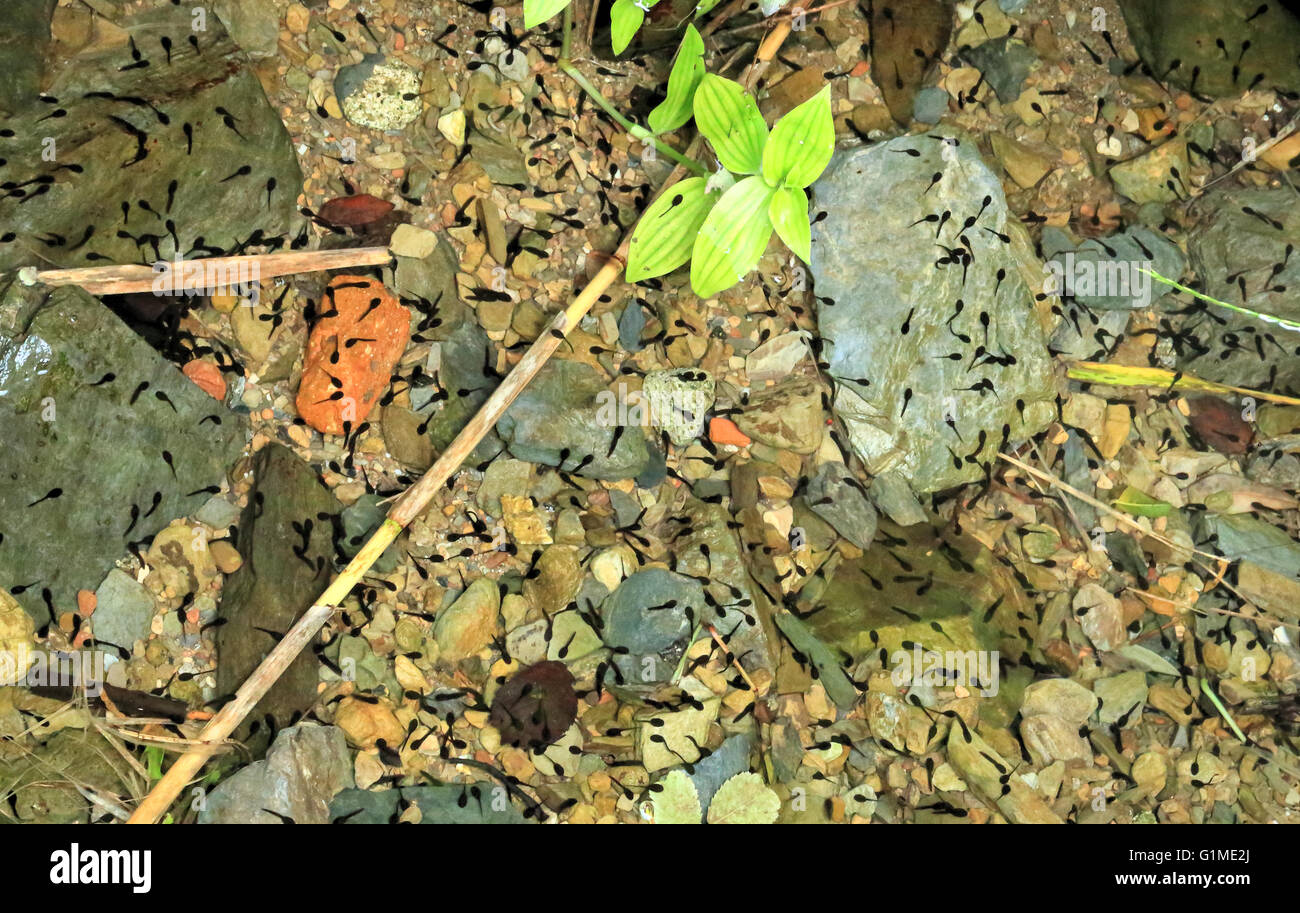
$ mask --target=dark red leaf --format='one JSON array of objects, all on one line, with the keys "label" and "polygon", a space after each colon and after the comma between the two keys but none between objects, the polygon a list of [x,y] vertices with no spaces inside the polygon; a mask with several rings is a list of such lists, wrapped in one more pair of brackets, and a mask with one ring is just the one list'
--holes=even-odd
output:
[{"label": "dark red leaf", "polygon": [[573,689],[574,678],[562,662],[544,661],[523,668],[497,691],[491,706],[490,722],[499,731],[504,742],[516,747],[542,748],[558,740],[577,718],[577,697]]},{"label": "dark red leaf", "polygon": [[351,196],[333,199],[324,204],[318,212],[318,217],[323,221],[335,226],[347,228],[356,228],[368,225],[381,219],[395,208],[392,203],[367,194],[360,194]]},{"label": "dark red leaf", "polygon": [[1253,441],[1254,431],[1242,416],[1240,407],[1214,396],[1204,396],[1189,400],[1191,426],[1196,435],[1208,446],[1225,455],[1239,455],[1248,452]]}]

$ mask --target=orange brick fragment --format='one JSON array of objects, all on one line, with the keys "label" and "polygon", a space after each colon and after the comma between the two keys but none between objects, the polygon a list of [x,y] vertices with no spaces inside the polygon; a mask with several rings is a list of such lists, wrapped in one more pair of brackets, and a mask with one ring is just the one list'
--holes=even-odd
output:
[{"label": "orange brick fragment", "polygon": [[224,400],[227,387],[221,371],[214,362],[202,359],[197,359],[186,363],[182,369],[186,377],[215,399]]},{"label": "orange brick fragment", "polygon": [[713,417],[709,423],[709,439],[716,444],[725,444],[743,447],[751,444],[751,439],[746,435],[730,420],[722,417]]},{"label": "orange brick fragment", "polygon": [[313,428],[327,434],[343,434],[345,421],[353,428],[364,421],[390,381],[391,374],[410,340],[410,312],[380,283],[365,276],[343,275],[333,279],[321,304],[321,310],[328,315],[319,320],[310,334],[301,384],[295,401],[299,415]]}]

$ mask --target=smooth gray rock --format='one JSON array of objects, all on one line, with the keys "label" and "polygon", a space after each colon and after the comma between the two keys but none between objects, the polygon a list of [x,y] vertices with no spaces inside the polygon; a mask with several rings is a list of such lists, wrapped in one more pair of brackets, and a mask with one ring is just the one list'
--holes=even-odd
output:
[{"label": "smooth gray rock", "polygon": [[1093,689],[1100,702],[1098,717],[1101,723],[1108,726],[1127,719],[1130,725],[1140,719],[1140,713],[1134,714],[1135,709],[1140,708],[1146,699],[1148,688],[1145,672],[1139,670],[1134,670],[1099,679],[1093,683]]},{"label": "smooth gray rock", "polygon": [[862,485],[842,463],[829,462],[822,465],[809,481],[806,498],[811,509],[833,526],[835,530],[859,548],[866,549],[874,536],[877,523],[876,511],[864,492]]},{"label": "smooth gray rock", "polygon": [[[220,694],[230,694],[240,685],[329,583],[334,553],[329,515],[339,512],[338,501],[320,481],[315,471],[286,447],[271,443],[258,452],[253,462],[254,486],[239,522],[237,544],[244,564],[226,580],[219,613],[227,622],[218,631],[217,689]],[[302,651],[258,705],[259,717],[271,716],[284,726],[295,711],[305,711],[315,701],[319,665],[311,651]]]},{"label": "smooth gray rock", "polygon": [[[1192,268],[1203,284],[1203,291],[1212,297],[1262,313],[1294,321],[1300,320],[1300,299],[1294,292],[1300,285],[1300,256],[1287,257],[1287,246],[1300,247],[1300,213],[1293,191],[1284,186],[1276,189],[1235,188],[1211,192],[1199,207],[1201,223],[1189,236],[1188,247]],[[1251,316],[1239,315],[1219,306],[1207,305],[1215,320],[1202,313],[1185,318],[1183,327],[1196,341],[1180,345],[1178,366],[1187,373],[1230,385],[1284,391],[1300,389],[1300,359],[1294,354],[1300,335]],[[1281,224],[1281,228],[1242,210],[1249,209]],[[1255,339],[1261,337],[1267,358],[1260,359]],[[1237,277],[1245,279],[1246,295],[1243,300]],[[1273,275],[1273,266],[1286,260],[1285,268]],[[1180,307],[1190,303],[1186,295],[1179,295]]]},{"label": "smooth gray rock", "polygon": [[[838,153],[814,188],[812,210],[828,214],[813,226],[812,268],[818,299],[818,317],[830,373],[838,382],[833,402],[855,449],[873,476],[896,468],[918,493],[936,491],[979,479],[1001,445],[1004,423],[1012,443],[1039,433],[1055,416],[1056,385],[1034,296],[1045,275],[1017,218],[1008,212],[1001,185],[968,138],[943,130]],[[973,263],[944,262],[946,248],[959,249],[962,225],[976,218],[965,234],[974,252]],[[988,315],[987,343],[980,316]],[[926,192],[936,172],[943,176]],[[994,232],[1010,236],[1007,245]]]},{"label": "smooth gray rock", "polygon": [[1088,239],[1078,244],[1065,231],[1049,226],[1043,230],[1042,249],[1056,294],[1072,297],[1085,307],[1103,310],[1129,310],[1150,307],[1160,302],[1171,289],[1138,270],[1149,269],[1177,281],[1187,261],[1175,243],[1147,228],[1138,226],[1102,239]]},{"label": "smooth gray rock", "polygon": [[95,591],[96,605],[92,620],[94,636],[97,642],[110,644],[130,650],[135,640],[148,638],[150,631],[150,625],[156,608],[153,595],[128,574],[114,567]]},{"label": "smooth gray rock", "polygon": [[1004,36],[983,43],[961,53],[964,59],[980,70],[985,79],[994,90],[999,100],[1005,104],[1016,101],[1021,93],[1024,82],[1030,74],[1038,57],[1031,48],[1019,39]]},{"label": "smooth gray rock", "polygon": [[869,493],[872,501],[881,513],[898,525],[906,527],[924,522],[928,519],[928,515],[906,480],[896,469],[880,474],[874,477]]},{"label": "smooth gray rock", "polygon": [[470,158],[483,169],[494,183],[509,185],[527,184],[528,178],[524,156],[517,146],[507,141],[493,128],[476,124],[468,134],[467,143],[470,147]]},{"label": "smooth gray rock", "polygon": [[279,732],[264,759],[249,764],[218,784],[207,797],[198,817],[199,824],[284,824],[277,815],[284,815],[297,824],[326,824],[330,822],[330,802],[339,793],[354,786],[351,757],[343,732],[336,727],[304,722]]},{"label": "smooth gray rock", "polygon": [[215,0],[214,9],[234,40],[250,57],[259,58],[273,57],[278,51],[280,11],[275,5],[262,0]]},{"label": "smooth gray rock", "polygon": [[913,116],[916,121],[926,124],[937,124],[947,112],[950,95],[946,90],[938,87],[929,87],[919,90],[913,101]]},{"label": "smooth gray rock", "polygon": [[236,522],[240,513],[240,508],[222,495],[213,495],[194,515],[195,519],[217,530],[223,530]]},{"label": "smooth gray rock", "polygon": [[640,340],[640,336],[646,324],[645,314],[639,303],[635,299],[628,302],[619,318],[618,324],[620,345],[628,352],[638,352],[643,347]]},{"label": "smooth gray rock", "polygon": [[[437,371],[440,385],[415,388],[411,394],[412,409],[404,420],[400,420],[397,406],[385,412],[383,423],[385,440],[394,456],[420,470],[426,469],[460,432],[491,394],[500,379],[485,373],[492,346],[485,332],[466,314],[448,333],[437,341],[440,350]],[[469,460],[474,463],[481,463],[491,459],[501,451],[503,445],[494,431],[490,432],[472,451]],[[446,391],[446,397],[435,402],[431,399],[439,389]]]},{"label": "smooth gray rock", "polygon": [[806,657],[806,661],[817,670],[817,679],[824,687],[828,696],[843,710],[848,711],[857,701],[859,694],[841,665],[842,655],[837,655],[822,641],[808,624],[793,613],[785,612],[776,616],[775,622],[792,646]]},{"label": "smooth gray rock", "polygon": [[[368,539],[382,524],[388,513],[388,506],[383,498],[376,494],[365,494],[341,511],[343,539],[339,544],[342,554],[350,559],[357,553]],[[395,568],[400,556],[400,549],[394,544],[388,547],[374,563],[374,569],[380,573],[389,573]]]},{"label": "smooth gray rock", "polygon": [[1082,360],[1101,361],[1118,344],[1120,336],[1128,326],[1129,312],[1125,310],[1094,310],[1075,302],[1062,301],[1063,318],[1052,335],[1049,350],[1070,360]]},{"label": "smooth gray rock", "polygon": [[0,35],[0,112],[7,113],[13,112],[26,105],[34,94],[40,90],[40,82],[45,66],[45,51],[51,37],[50,22],[57,0],[11,0],[6,4],[4,28]]},{"label": "smooth gray rock", "polygon": [[[204,504],[206,487],[218,483],[242,451],[247,429],[240,418],[203,392],[100,303],[78,288],[28,289],[0,277],[0,428],[4,428],[5,478],[0,487],[0,580],[30,586],[15,597],[41,625],[50,617],[41,593],[47,587],[57,608],[73,608],[77,589],[93,589],[127,550],[127,543],[147,540],[175,517],[186,515]],[[175,474],[168,468],[163,452],[170,453]],[[159,505],[150,512],[156,492]],[[149,385],[134,397],[139,384]]]},{"label": "smooth gray rock", "polygon": [[357,824],[385,824],[395,822],[400,810],[398,804],[415,803],[422,812],[421,824],[525,824],[525,818],[500,783],[480,784],[481,798],[474,798],[470,784],[443,784],[397,789],[375,790],[349,789],[339,793],[330,805],[330,820],[334,823]]},{"label": "smooth gray rock", "polygon": [[[591,478],[613,480],[636,477],[651,464],[644,433],[639,426],[621,426],[605,421],[606,414],[617,410],[608,408],[607,385],[595,369],[586,364],[557,358],[548,362],[497,423],[496,429],[512,455],[519,459],[559,468]],[[616,430],[621,427],[623,432],[610,452]],[[589,454],[593,458],[584,467],[576,468]],[[562,460],[562,450],[568,455]]]},{"label": "smooth gray rock", "polygon": [[[54,182],[0,198],[0,226],[19,235],[19,241],[0,245],[0,269],[37,264],[43,269],[172,259],[178,250],[165,220],[173,221],[181,255],[203,256],[197,245],[230,250],[254,235],[289,238],[301,223],[295,200],[303,179],[287,129],[217,16],[208,15],[198,55],[189,47],[190,10],[169,5],[118,22],[128,30],[150,66],[126,70],[132,59],[124,47],[78,57],[47,76],[44,91],[59,100],[57,107],[28,96],[4,123],[27,141],[0,140],[0,182],[52,178]],[[174,40],[170,66],[158,40],[165,35]],[[35,236],[61,236],[66,243],[46,246]],[[144,105],[103,97],[102,93],[141,100]],[[228,127],[217,108],[228,110],[234,119]],[[143,198],[162,219],[137,206]],[[46,119],[54,109],[68,112],[63,117]],[[183,131],[186,124],[192,127],[192,147]],[[252,169],[247,175],[235,174],[245,164]],[[42,157],[53,149],[53,162]],[[122,202],[132,204],[124,216]]]},{"label": "smooth gray rock", "polygon": [[694,772],[688,775],[698,794],[702,813],[707,815],[708,807],[713,797],[725,782],[734,776],[750,769],[750,757],[754,741],[752,733],[742,732],[728,737],[710,756],[694,764]]},{"label": "smooth gray rock", "polygon": [[694,610],[697,620],[703,607],[703,589],[697,581],[660,568],[652,568],[631,574],[602,602],[601,611],[605,621],[604,636],[607,643],[639,653],[657,652],[672,647],[690,632],[687,608]]}]

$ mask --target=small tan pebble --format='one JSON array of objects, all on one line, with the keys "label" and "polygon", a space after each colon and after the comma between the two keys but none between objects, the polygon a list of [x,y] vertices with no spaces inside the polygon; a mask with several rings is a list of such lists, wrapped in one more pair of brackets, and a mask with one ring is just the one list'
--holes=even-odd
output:
[{"label": "small tan pebble", "polygon": [[596,771],[588,776],[587,782],[589,787],[596,792],[602,792],[609,789],[611,784],[611,778],[609,774],[603,771]]},{"label": "small tan pebble", "polygon": [[503,770],[509,775],[525,781],[531,777],[536,769],[526,752],[514,747],[506,747],[501,750],[499,757]]},{"label": "small tan pebble", "polygon": [[90,617],[97,605],[97,598],[94,592],[82,589],[77,592],[78,613],[82,618]]},{"label": "small tan pebble", "polygon": [[312,436],[310,429],[304,426],[295,424],[290,424],[286,430],[288,437],[297,445],[304,448],[310,447]]},{"label": "small tan pebble", "polygon": [[574,807],[567,819],[568,823],[575,824],[592,824],[597,823],[597,818],[594,807],[587,805],[580,805]]},{"label": "small tan pebble", "polygon": [[228,294],[218,294],[211,296],[210,300],[213,307],[218,311],[224,313],[228,313],[234,310],[238,306],[240,299],[238,295]]},{"label": "small tan pebble", "polygon": [[216,540],[209,543],[209,550],[216,566],[224,574],[232,574],[242,566],[243,559],[237,549],[227,540]]},{"label": "small tan pebble", "polygon": [[285,19],[286,26],[292,34],[301,35],[306,33],[310,19],[310,11],[300,3],[293,3],[288,8]]}]

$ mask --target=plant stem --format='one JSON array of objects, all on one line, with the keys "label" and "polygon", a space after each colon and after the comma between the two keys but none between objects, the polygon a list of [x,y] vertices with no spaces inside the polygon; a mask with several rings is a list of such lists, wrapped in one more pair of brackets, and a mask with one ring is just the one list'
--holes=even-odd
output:
[{"label": "plant stem", "polygon": [[603,95],[570,61],[571,38],[573,19],[573,3],[565,8],[563,15],[561,56],[558,65],[568,75],[612,118],[630,135],[643,143],[651,143],[657,151],[698,176],[708,176],[709,172],[702,164],[684,155],[643,128],[624,117]]},{"label": "plant stem", "polygon": [[573,4],[572,2],[564,9],[563,16],[562,33],[561,62],[566,63],[570,60],[571,36],[573,21]]},{"label": "plant stem", "polygon": [[1285,328],[1292,331],[1300,331],[1300,322],[1293,321],[1256,311],[1214,298],[1196,290],[1188,287],[1147,268],[1138,268],[1139,272],[1145,273],[1161,283],[1211,304]]},{"label": "plant stem", "polygon": [[1244,745],[1248,740],[1212,689],[1207,679],[1201,677],[1200,684],[1203,692],[1219,712],[1222,717],[1229,725],[1234,733]]},{"label": "plant stem", "polygon": [[592,99],[603,110],[631,136],[643,142],[652,144],[657,151],[698,176],[708,176],[709,172],[701,163],[684,155],[666,143],[661,141],[647,130],[624,117],[582,73],[567,59],[561,59],[559,63],[561,69],[575,81]]}]

